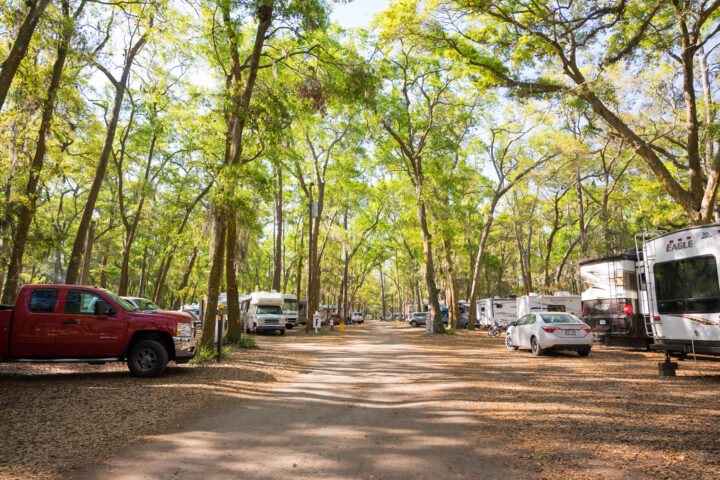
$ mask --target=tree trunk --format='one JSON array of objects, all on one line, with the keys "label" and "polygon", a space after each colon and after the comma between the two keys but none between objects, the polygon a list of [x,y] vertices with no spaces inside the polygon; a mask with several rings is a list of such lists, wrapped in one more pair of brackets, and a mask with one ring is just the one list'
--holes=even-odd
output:
[{"label": "tree trunk", "polygon": [[[74,26],[69,17],[69,0],[63,0],[62,7],[65,24],[63,28],[55,62],[54,62],[47,94],[42,109],[41,119],[36,146],[24,194],[25,201],[20,202],[18,209],[18,222],[7,271],[6,281],[3,287],[2,303],[14,303],[19,277],[22,270],[22,261],[29,231],[36,207],[38,181],[43,169],[47,145],[47,137],[51,129],[57,95],[60,85]],[[49,0],[35,0],[31,5],[28,15],[8,58],[3,64],[0,74],[0,110],[17,67],[27,51],[27,46],[37,23]],[[13,54],[20,56],[13,68]],[[22,46],[24,36],[27,36],[27,42]],[[5,75],[10,75],[10,69],[13,74],[6,80]],[[7,86],[3,87],[3,81],[7,81]],[[30,31],[23,32],[23,28]]]},{"label": "tree trunk", "polygon": [[0,111],[1,111],[8,92],[15,75],[22,61],[26,54],[34,32],[41,17],[50,0],[25,0],[25,4],[30,7],[20,28],[7,57],[3,62],[0,69]]},{"label": "tree trunk", "polygon": [[381,291],[382,313],[382,320],[386,320],[386,307],[385,288],[384,277],[382,269],[382,265],[380,265],[380,273]]},{"label": "tree trunk", "polygon": [[[298,254],[297,270],[296,279],[296,289],[295,289],[298,305],[298,311],[299,309],[299,303],[301,299],[302,285],[303,261],[304,237],[304,222],[300,234],[301,238],[300,242],[300,248]],[[299,316],[297,321],[300,321]]]},{"label": "tree trunk", "polygon": [[96,223],[95,221],[91,221],[88,233],[86,245],[83,257],[84,259],[81,280],[81,285],[89,285],[89,277],[93,246]]},{"label": "tree trunk", "polygon": [[68,265],[65,282],[67,284],[76,284],[84,241],[105,174],[112,149],[125,91],[135,57],[146,42],[147,34],[144,34],[133,46],[126,57],[121,78],[118,82],[109,76],[115,87],[115,96],[113,109],[109,122],[105,140],[93,181],[91,185],[83,214],[79,224]]},{"label": "tree trunk", "polygon": [[452,322],[452,328],[456,329],[460,329],[460,318],[457,291],[454,275],[454,269],[452,255],[452,248],[451,243],[448,238],[443,238],[443,242],[445,257],[447,268],[448,285],[450,293],[449,303],[450,301],[450,311]]},{"label": "tree trunk", "polygon": [[428,297],[433,319],[433,333],[444,333],[444,327],[442,321],[442,314],[439,303],[438,294],[435,278],[435,272],[432,248],[432,240],[427,223],[427,218],[425,204],[422,198],[422,192],[420,186],[416,185],[416,194],[417,212],[421,230],[423,245],[425,265],[425,279],[428,292]]},{"label": "tree trunk", "polygon": [[[470,290],[469,301],[468,326],[468,330],[474,330],[477,319],[477,310],[476,306],[482,265],[482,258],[485,252],[486,246],[494,220],[494,212],[502,193],[498,192],[494,194],[487,216],[478,248],[473,267],[473,275]],[[470,241],[468,239],[469,248],[471,249]]]},{"label": "tree trunk", "polygon": [[[347,248],[348,247],[344,247],[344,266],[342,286],[342,292],[343,296],[342,298],[343,316],[348,317],[348,276],[349,260]],[[347,207],[345,210],[344,221],[343,225],[346,233],[348,227],[347,218],[348,220]]]},{"label": "tree trunk", "polygon": [[237,223],[235,215],[229,215],[227,220],[226,257],[227,308],[228,324],[228,340],[233,343],[239,341],[241,336],[241,330],[239,322],[239,305],[236,263],[237,256],[236,254],[237,234],[236,227]]},{"label": "tree trunk", "polygon": [[109,252],[105,251],[102,260],[101,265],[101,269],[99,281],[99,286],[102,288],[106,288],[107,284],[107,269],[108,257],[108,253]]},{"label": "tree trunk", "polygon": [[200,343],[201,346],[207,349],[212,349],[215,338],[215,326],[217,314],[218,298],[223,275],[223,261],[225,254],[225,245],[226,233],[225,216],[220,213],[217,209],[213,209],[213,234],[211,252],[211,266],[206,293],[205,313],[203,318],[202,333]]},{"label": "tree trunk", "polygon": [[198,245],[193,249],[189,263],[184,273],[182,278],[181,283],[178,289],[178,296],[175,302],[172,306],[173,310],[178,310],[182,307],[182,303],[187,294],[183,292],[188,285],[190,276],[193,268],[195,264],[200,245]]},{"label": "tree trunk", "polygon": [[137,297],[143,297],[145,287],[147,267],[147,257],[148,249],[146,244],[144,250],[142,262],[141,273],[138,290]]},{"label": "tree trunk", "polygon": [[282,170],[279,166],[276,168],[277,174],[277,186],[275,202],[275,246],[274,259],[273,282],[273,290],[277,291],[281,291],[282,265],[283,228],[283,191]]}]

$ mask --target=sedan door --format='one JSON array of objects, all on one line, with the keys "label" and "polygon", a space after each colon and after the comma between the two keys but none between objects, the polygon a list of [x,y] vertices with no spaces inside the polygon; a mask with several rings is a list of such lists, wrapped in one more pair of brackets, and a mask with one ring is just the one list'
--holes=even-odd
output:
[{"label": "sedan door", "polygon": [[534,314],[529,314],[524,317],[523,324],[521,328],[521,339],[523,347],[530,348],[530,340],[533,334],[536,319]]},{"label": "sedan door", "polygon": [[524,326],[528,316],[526,315],[518,320],[516,324],[513,328],[511,337],[514,345],[518,347],[527,347],[523,340],[524,334],[523,336]]}]

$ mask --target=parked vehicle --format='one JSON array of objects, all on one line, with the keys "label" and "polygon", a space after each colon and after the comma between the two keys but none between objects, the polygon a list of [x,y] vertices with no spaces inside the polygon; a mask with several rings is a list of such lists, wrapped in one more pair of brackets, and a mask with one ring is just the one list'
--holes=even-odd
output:
[{"label": "parked vehicle", "polygon": [[257,333],[263,331],[276,331],[281,334],[285,334],[285,317],[282,308],[284,301],[283,294],[272,292],[255,292],[249,295],[241,297],[240,308],[240,318],[241,326],[246,333]]},{"label": "parked vehicle", "polygon": [[517,319],[517,297],[512,297],[502,298],[498,297],[479,299],[476,305],[477,319],[475,324],[476,328],[481,328],[488,329],[495,322],[502,324],[508,324],[509,322]]},{"label": "parked vehicle", "polygon": [[428,312],[413,312],[409,320],[409,324],[413,327],[415,327],[426,324],[428,317]]},{"label": "parked vehicle", "polygon": [[282,294],[283,299],[283,303],[282,308],[285,319],[285,325],[287,329],[292,329],[293,327],[298,325],[298,306],[297,299],[296,295],[292,294]]},{"label": "parked vehicle", "polygon": [[307,323],[307,300],[300,300],[298,303],[298,323],[301,325],[306,325]]},{"label": "parked vehicle", "polygon": [[196,341],[193,335],[192,317],[186,313],[161,311],[150,313],[142,311],[124,299],[104,289],[71,285],[26,285],[21,288],[15,306],[0,306],[0,361],[56,362],[79,362],[98,364],[114,361],[126,362],[132,375],[140,377],[153,377],[161,374],[170,360],[179,364],[188,362],[195,355]]},{"label": "parked vehicle", "polygon": [[607,346],[617,346],[647,348],[652,341],[652,336],[648,335],[641,309],[641,291],[638,287],[638,273],[642,271],[642,264],[638,259],[636,251],[632,250],[619,255],[604,256],[580,262],[580,272],[583,321],[590,325],[596,340]]},{"label": "parked vehicle", "polygon": [[641,304],[648,332],[654,339],[649,348],[681,356],[690,353],[720,355],[720,287],[718,269],[720,253],[720,222],[709,225],[693,227],[669,233],[646,232],[636,236],[638,255],[640,262],[640,277]]},{"label": "parked vehicle", "polygon": [[510,327],[506,333],[505,342],[507,349],[514,350],[521,348],[529,348],[534,356],[539,356],[548,350],[576,350],[580,356],[588,356],[591,351],[593,340],[590,326],[583,322],[573,315],[560,312],[540,311],[525,315],[517,320],[516,324]]},{"label": "parked vehicle", "polygon": [[157,311],[162,309],[153,303],[153,302],[147,299],[139,297],[133,297],[123,296],[122,299],[126,300],[139,310],[145,312],[152,312]]},{"label": "parked vehicle", "polygon": [[344,322],[343,321],[342,317],[338,314],[330,314],[328,318],[328,325],[330,321],[334,325],[341,325],[339,324]]},{"label": "parked vehicle", "polygon": [[493,336],[498,336],[506,332],[509,327],[509,324],[502,324],[497,322],[497,321],[490,325],[487,330],[488,336],[495,337]]},{"label": "parked vehicle", "polygon": [[355,324],[356,323],[362,324],[365,320],[365,317],[362,312],[354,312],[351,316],[351,323]]},{"label": "parked vehicle", "polygon": [[565,312],[580,317],[582,316],[581,296],[577,295],[573,295],[568,292],[556,292],[552,295],[547,295],[534,293],[516,298],[517,306],[516,318],[520,318],[529,313],[536,311]]}]

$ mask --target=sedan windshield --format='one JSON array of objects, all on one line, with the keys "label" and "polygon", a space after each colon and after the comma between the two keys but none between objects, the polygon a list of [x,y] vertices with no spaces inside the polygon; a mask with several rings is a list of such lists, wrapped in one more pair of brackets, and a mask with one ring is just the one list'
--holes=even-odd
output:
[{"label": "sedan windshield", "polygon": [[137,302],[142,309],[145,310],[158,310],[161,308],[156,305],[151,302],[151,301],[144,299],[138,299]]},{"label": "sedan windshield", "polygon": [[269,306],[265,305],[265,306],[262,305],[257,307],[257,314],[276,314],[280,315],[284,314],[280,306],[273,305]]},{"label": "sedan windshield", "polygon": [[104,293],[123,309],[129,312],[134,312],[139,310],[136,307],[126,300],[112,293],[107,290],[103,290],[103,294]]},{"label": "sedan windshield", "polygon": [[552,324],[553,323],[584,323],[580,321],[580,320],[573,316],[568,314],[554,313],[549,313],[545,314],[541,314],[539,315],[542,319],[544,323]]}]

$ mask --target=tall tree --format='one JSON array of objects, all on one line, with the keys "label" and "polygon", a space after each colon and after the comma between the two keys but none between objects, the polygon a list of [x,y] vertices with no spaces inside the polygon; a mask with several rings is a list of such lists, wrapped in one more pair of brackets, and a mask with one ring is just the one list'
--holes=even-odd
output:
[{"label": "tall tree", "polygon": [[77,283],[83,249],[87,232],[104,179],[107,167],[112,151],[123,101],[135,58],[147,41],[150,27],[152,29],[152,15],[150,15],[149,25],[143,33],[139,31],[144,28],[142,19],[137,22],[133,29],[133,35],[139,35],[125,52],[121,77],[118,79],[106,68],[97,62],[96,67],[106,76],[114,88],[114,99],[113,106],[107,126],[107,130],[104,143],[88,195],[83,214],[80,220],[70,256],[65,279],[65,284],[73,284]]},{"label": "tall tree", "polygon": [[[46,97],[43,104],[40,124],[35,151],[30,167],[29,175],[24,192],[24,198],[18,207],[17,217],[18,221],[9,262],[6,280],[3,290],[2,303],[13,303],[20,273],[22,269],[22,262],[30,226],[35,213],[37,198],[38,183],[43,170],[47,148],[47,140],[52,124],[58,93],[72,38],[75,32],[75,24],[85,5],[85,0],[82,0],[75,10],[71,14],[69,0],[62,0],[62,21],[56,57],[53,67]],[[4,64],[0,76],[0,110],[4,99],[2,88],[3,77],[6,68]],[[35,1],[31,9],[46,8]]]},{"label": "tall tree", "polygon": [[23,2],[28,8],[27,13],[19,29],[9,53],[7,57],[0,66],[0,112],[3,106],[12,82],[19,67],[27,52],[38,23],[50,1],[48,0],[27,0]]}]

